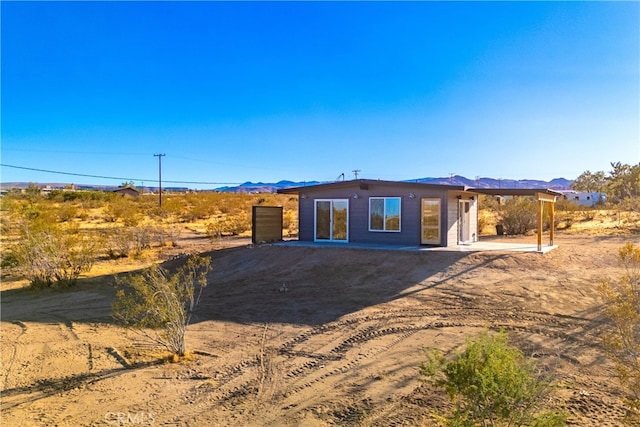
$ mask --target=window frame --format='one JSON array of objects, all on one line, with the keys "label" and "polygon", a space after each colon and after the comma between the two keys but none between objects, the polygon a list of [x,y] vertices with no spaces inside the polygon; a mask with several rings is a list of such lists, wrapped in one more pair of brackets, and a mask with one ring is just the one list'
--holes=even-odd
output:
[{"label": "window frame", "polygon": [[[368,217],[368,231],[371,232],[394,233],[401,233],[402,231],[401,221],[402,217],[402,198],[398,196],[369,196]],[[387,210],[387,200],[398,200],[398,230],[387,229],[387,220],[389,216]],[[372,229],[372,200],[383,200],[383,216],[382,221],[383,229]]]}]

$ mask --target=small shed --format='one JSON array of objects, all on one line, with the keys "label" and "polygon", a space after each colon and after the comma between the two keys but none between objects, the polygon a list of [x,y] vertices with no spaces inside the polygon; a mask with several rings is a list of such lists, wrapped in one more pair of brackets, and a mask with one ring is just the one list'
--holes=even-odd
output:
[{"label": "small shed", "polygon": [[115,192],[113,193],[119,194],[124,197],[131,197],[135,198],[139,197],[140,193],[140,191],[135,188],[127,186],[125,187],[120,187],[112,191]]}]

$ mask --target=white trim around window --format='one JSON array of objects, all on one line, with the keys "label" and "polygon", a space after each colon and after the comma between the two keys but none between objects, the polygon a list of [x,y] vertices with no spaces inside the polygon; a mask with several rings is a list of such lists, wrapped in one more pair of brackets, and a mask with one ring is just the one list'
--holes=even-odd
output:
[{"label": "white trim around window", "polygon": [[369,232],[401,232],[401,197],[369,197]]}]

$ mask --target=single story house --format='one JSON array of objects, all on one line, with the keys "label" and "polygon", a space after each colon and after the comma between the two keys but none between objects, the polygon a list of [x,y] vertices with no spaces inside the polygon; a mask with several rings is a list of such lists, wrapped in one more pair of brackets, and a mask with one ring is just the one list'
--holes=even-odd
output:
[{"label": "single story house", "polygon": [[572,190],[559,190],[565,200],[568,200],[580,206],[592,207],[598,204],[602,204],[606,202],[606,193],[602,192],[579,192]]},{"label": "single story house", "polygon": [[[449,246],[468,244],[478,241],[478,194],[495,194],[485,189],[476,189],[463,186],[361,179],[351,180],[277,190],[282,194],[299,194],[299,241],[373,243],[378,244],[416,246],[422,245]],[[533,195],[544,193],[549,196],[538,200],[554,201],[557,193],[550,190],[530,189],[517,189],[516,193],[505,190],[509,195]]]},{"label": "single story house", "polygon": [[136,198],[140,195],[140,191],[135,188],[128,186],[124,186],[126,187],[119,187],[111,191],[115,192],[114,193],[122,195],[124,197],[129,197]]}]

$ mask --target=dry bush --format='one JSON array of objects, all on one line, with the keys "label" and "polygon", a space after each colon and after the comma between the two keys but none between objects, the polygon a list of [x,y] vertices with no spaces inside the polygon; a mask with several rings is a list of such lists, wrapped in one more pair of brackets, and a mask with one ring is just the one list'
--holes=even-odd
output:
[{"label": "dry bush", "polygon": [[627,420],[630,425],[638,425],[640,421],[640,248],[629,241],[619,250],[618,257],[620,264],[624,267],[625,273],[618,280],[604,279],[598,288],[603,299],[605,313],[610,322],[607,331],[603,336],[603,344],[608,355],[614,363],[617,379],[626,392],[626,401],[630,410]]},{"label": "dry bush", "polygon": [[138,206],[134,200],[130,198],[120,196],[107,203],[105,211],[107,221],[112,222],[120,221],[127,226],[135,226],[142,220],[142,214],[139,210]]},{"label": "dry bush", "polygon": [[31,286],[36,288],[73,285],[81,274],[90,270],[94,263],[102,243],[100,237],[94,234],[81,232],[77,226],[67,226],[63,227],[54,222],[38,218],[31,221],[24,221],[20,226],[20,238],[18,244],[10,249],[15,265],[19,272],[29,279]]},{"label": "dry bush", "polygon": [[214,239],[220,239],[225,236],[234,236],[239,235],[251,229],[251,222],[250,215],[243,212],[241,212],[235,215],[218,215],[217,217],[211,218],[209,222],[206,223],[206,232],[209,238]]},{"label": "dry bush", "polygon": [[[211,258],[193,255],[188,257],[184,265],[176,273],[172,274],[157,265],[145,270],[142,274],[130,275],[117,279],[118,284],[123,288],[117,292],[117,298],[112,308],[114,318],[125,325],[134,328],[155,342],[163,346],[178,356],[184,356],[186,352],[186,332],[194,310],[198,303],[203,290],[207,285],[207,274],[211,269]],[[148,333],[148,327],[160,333]]]},{"label": "dry bush", "polygon": [[[128,227],[126,226],[113,228],[106,232],[107,237],[106,242],[106,250],[109,257],[113,258],[132,257],[134,258],[140,256],[144,250],[159,246],[166,246],[167,238],[167,234],[163,227],[146,225],[144,226]],[[175,245],[175,241],[171,242]]]},{"label": "dry bush", "polygon": [[537,206],[535,202],[529,198],[523,197],[511,197],[505,201],[501,208],[499,216],[500,222],[504,227],[504,230],[507,235],[515,235],[524,234],[536,228],[537,220]]},{"label": "dry bush", "polygon": [[65,203],[57,207],[56,213],[59,221],[62,222],[66,222],[76,218],[80,215],[80,210],[76,204],[70,203]]},{"label": "dry bush", "polygon": [[290,236],[297,234],[298,227],[298,223],[297,212],[290,210],[283,210],[283,227],[287,232],[286,234]]}]

